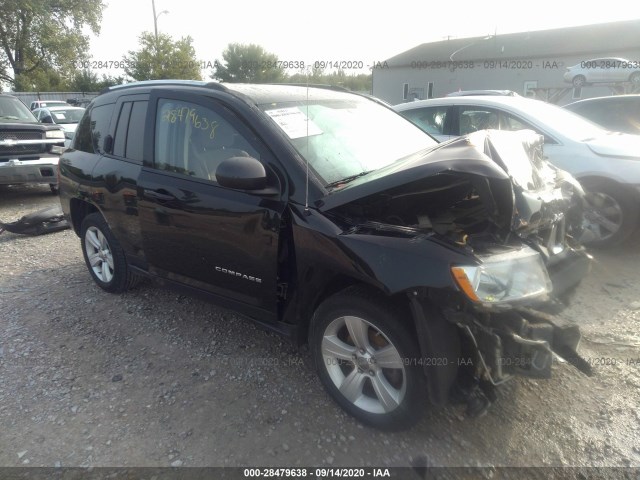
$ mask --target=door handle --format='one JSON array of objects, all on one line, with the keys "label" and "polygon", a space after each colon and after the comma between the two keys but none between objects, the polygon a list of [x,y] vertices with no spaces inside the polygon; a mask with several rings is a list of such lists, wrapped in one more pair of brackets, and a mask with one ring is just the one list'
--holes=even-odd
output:
[{"label": "door handle", "polygon": [[170,194],[162,193],[162,191],[157,191],[145,189],[144,191],[144,195],[150,198],[160,201],[171,201],[176,199],[176,197]]}]

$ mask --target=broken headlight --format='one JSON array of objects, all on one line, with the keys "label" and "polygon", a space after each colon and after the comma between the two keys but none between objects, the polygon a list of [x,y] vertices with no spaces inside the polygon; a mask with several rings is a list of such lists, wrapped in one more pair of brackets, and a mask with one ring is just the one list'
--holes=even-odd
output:
[{"label": "broken headlight", "polygon": [[455,266],[451,268],[452,272],[457,284],[469,299],[478,303],[494,305],[506,303],[543,295],[549,293],[552,287],[548,273],[539,253],[528,247],[524,247],[519,250],[478,257],[482,264],[471,266]]}]

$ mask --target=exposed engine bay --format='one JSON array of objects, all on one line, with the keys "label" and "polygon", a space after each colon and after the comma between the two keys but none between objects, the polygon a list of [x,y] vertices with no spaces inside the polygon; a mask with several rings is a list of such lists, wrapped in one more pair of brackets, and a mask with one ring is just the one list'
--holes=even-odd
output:
[{"label": "exposed engine bay", "polygon": [[392,231],[392,226],[403,227],[395,231],[433,233],[447,237],[460,245],[467,245],[478,251],[507,245],[524,240],[536,246],[547,256],[560,252],[565,241],[579,236],[582,223],[582,209],[584,193],[578,183],[569,175],[543,160],[542,137],[532,132],[524,132],[514,139],[513,132],[493,132],[481,132],[455,140],[452,144],[463,142],[476,145],[511,177],[511,181],[481,176],[476,174],[449,170],[350,203],[333,211],[354,228]]}]

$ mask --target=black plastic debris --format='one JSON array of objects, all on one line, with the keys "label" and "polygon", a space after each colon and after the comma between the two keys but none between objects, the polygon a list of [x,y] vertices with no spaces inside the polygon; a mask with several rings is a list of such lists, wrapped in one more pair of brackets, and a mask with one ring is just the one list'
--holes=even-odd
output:
[{"label": "black plastic debris", "polygon": [[7,223],[0,222],[0,234],[6,231],[14,233],[34,236],[51,233],[69,228],[69,224],[64,217],[60,206],[53,206],[25,215],[15,222]]}]

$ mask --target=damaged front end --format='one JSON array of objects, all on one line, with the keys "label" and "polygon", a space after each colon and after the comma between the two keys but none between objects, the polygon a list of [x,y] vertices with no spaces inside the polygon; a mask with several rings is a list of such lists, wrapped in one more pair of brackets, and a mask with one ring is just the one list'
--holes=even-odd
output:
[{"label": "damaged front end", "polygon": [[430,361],[423,365],[429,381],[432,402],[442,404],[448,400],[451,392],[469,402],[469,413],[481,413],[493,395],[492,388],[516,375],[548,379],[554,360],[569,362],[587,374],[591,373],[589,366],[576,352],[580,338],[578,326],[555,316],[568,302],[579,283],[590,270],[591,258],[576,240],[581,234],[584,191],[573,177],[549,164],[543,157],[542,137],[530,131],[514,132],[482,131],[444,144],[421,159],[413,160],[378,180],[369,181],[364,195],[354,187],[349,194],[329,196],[323,207],[345,230],[345,235],[401,236],[408,239],[407,247],[414,248],[416,242],[437,244],[439,249],[454,252],[448,265],[451,285],[427,285],[407,289],[421,350],[425,358],[442,359],[439,366]]},{"label": "damaged front end", "polygon": [[456,282],[468,301],[454,308],[444,307],[443,312],[448,321],[455,322],[463,331],[468,339],[467,345],[476,355],[479,368],[475,373],[495,386],[515,374],[538,378],[549,378],[554,358],[571,363],[586,374],[591,374],[590,366],[576,352],[581,337],[578,326],[553,315],[566,306],[572,293],[590,269],[591,258],[575,240],[581,233],[584,193],[578,182],[565,172],[557,169],[543,159],[543,138],[533,132],[504,132],[490,131],[467,137],[467,141],[483,147],[483,151],[508,173],[513,187],[513,207],[510,231],[519,240],[520,246],[492,245],[485,243],[473,249],[480,263],[472,265],[454,265],[451,269]]}]

